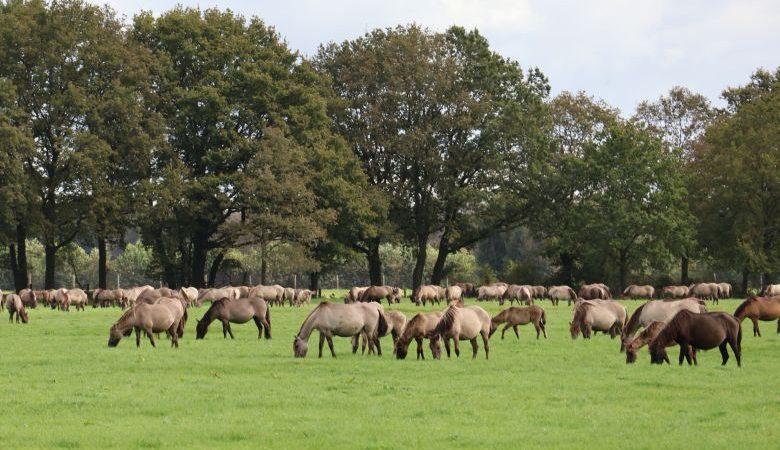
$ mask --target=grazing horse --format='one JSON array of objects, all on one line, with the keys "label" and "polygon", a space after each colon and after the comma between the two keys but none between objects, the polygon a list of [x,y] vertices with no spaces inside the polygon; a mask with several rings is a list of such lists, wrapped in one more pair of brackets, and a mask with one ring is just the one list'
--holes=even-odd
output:
[{"label": "grazing horse", "polygon": [[[178,297],[161,297],[152,303],[164,305],[170,309],[176,319],[176,333],[179,338],[183,337],[186,324],[188,317],[186,301]],[[178,340],[177,345],[178,347]]]},{"label": "grazing horse", "polygon": [[449,340],[453,339],[455,355],[459,358],[459,340],[467,340],[471,341],[473,353],[472,357],[476,358],[478,351],[477,337],[481,335],[485,351],[486,360],[489,356],[489,335],[491,324],[491,318],[485,310],[478,306],[461,307],[456,305],[451,305],[445,311],[431,334],[431,347],[435,360],[440,358],[441,352],[438,342],[442,338],[449,358],[450,356],[450,347]]},{"label": "grazing horse", "polygon": [[689,286],[679,286],[671,285],[669,286],[665,286],[661,291],[660,298],[685,298],[689,296],[690,290]]},{"label": "grazing horse", "polygon": [[445,300],[449,303],[454,301],[458,301],[462,302],[463,296],[463,289],[458,286],[450,286],[445,289]]},{"label": "grazing horse", "polygon": [[593,330],[608,333],[613,338],[619,334],[622,330],[623,324],[625,324],[627,315],[625,307],[618,302],[611,300],[586,300],[575,303],[572,322],[570,322],[570,331],[572,339],[576,339],[581,332],[584,339],[589,339]]},{"label": "grazing horse", "polygon": [[545,327],[546,323],[546,313],[541,307],[534,305],[526,307],[510,307],[502,311],[491,319],[491,325],[489,335],[490,337],[496,331],[499,324],[506,323],[502,330],[501,339],[504,339],[506,330],[511,326],[519,340],[518,326],[533,323],[536,330],[538,340],[542,331],[546,340],[547,336]]},{"label": "grazing horse", "polygon": [[495,299],[500,300],[508,288],[508,285],[488,285],[486,286],[482,286],[478,289],[477,293],[477,297],[478,301],[494,300]]},{"label": "grazing horse", "polygon": [[53,298],[54,296],[55,302],[51,306],[52,309],[57,309],[63,311],[69,311],[70,303],[69,294],[69,290],[65,288],[60,288],[54,292]]},{"label": "grazing horse", "polygon": [[14,315],[16,319],[16,323],[28,323],[29,317],[24,306],[23,302],[21,298],[18,294],[7,294],[5,301],[5,307],[9,313],[9,322],[14,323]]},{"label": "grazing horse", "polygon": [[513,285],[508,286],[504,293],[500,298],[499,305],[503,305],[506,299],[509,299],[511,305],[516,300],[520,304],[524,302],[529,305],[533,303],[532,286],[526,285]]},{"label": "grazing horse", "polygon": [[654,297],[655,293],[655,287],[648,285],[629,285],[623,292],[622,294],[624,298],[636,299],[639,298],[645,298],[650,299]]},{"label": "grazing horse", "polygon": [[[636,362],[638,351],[643,347],[651,342],[663,329],[667,324],[663,322],[657,321],[650,324],[640,333],[626,345],[626,363],[629,364]],[[696,349],[691,348],[690,353],[694,364],[697,364]],[[680,357],[682,362],[683,355],[681,353]]]},{"label": "grazing horse", "polygon": [[472,297],[476,296],[475,288],[473,283],[470,283],[460,282],[455,284],[455,286],[459,286],[462,290],[463,296],[467,296]]},{"label": "grazing horse", "polygon": [[[388,327],[385,334],[376,336],[380,338],[390,334],[393,342],[393,352],[395,355],[395,346],[398,339],[406,326],[407,320],[406,316],[399,311],[386,311],[384,312],[388,325]],[[361,334],[362,341],[361,352],[365,353],[368,338],[366,334]],[[356,353],[357,349],[357,335],[353,339],[353,353]],[[373,350],[369,349],[369,354],[371,354]]]},{"label": "grazing horse", "polygon": [[85,291],[79,288],[67,289],[67,295],[68,301],[65,310],[68,311],[71,305],[75,307],[77,311],[79,310],[84,311],[85,307],[88,303],[88,297]]},{"label": "grazing horse", "polygon": [[423,285],[413,292],[411,298],[412,302],[419,306],[421,303],[424,307],[427,302],[434,303],[434,302],[438,304],[440,300],[438,290],[438,286],[432,285]]},{"label": "grazing horse", "polygon": [[264,299],[269,306],[277,305],[282,306],[284,299],[284,288],[277,285],[268,286],[264,285],[257,285],[250,289],[249,297],[258,297]]},{"label": "grazing horse", "polygon": [[117,289],[111,290],[98,288],[93,291],[93,308],[101,307],[116,306],[118,305],[124,308],[127,304],[124,292],[122,289]]},{"label": "grazing horse", "polygon": [[720,291],[718,284],[714,283],[700,283],[696,284],[692,284],[689,288],[690,295],[704,300],[710,299],[716,304],[718,303]]},{"label": "grazing horse", "polygon": [[734,314],[735,318],[741,323],[746,317],[750,318],[753,324],[753,328],[754,336],[761,337],[758,321],[778,321],[777,333],[780,333],[780,296],[768,297],[758,297],[752,296],[739,305]]},{"label": "grazing horse", "polygon": [[179,322],[171,308],[164,304],[155,304],[139,303],[124,312],[118,321],[110,327],[108,347],[116,347],[122,338],[130,335],[135,329],[137,347],[140,347],[141,330],[147,335],[153,347],[156,347],[154,333],[166,332],[171,338],[171,346],[178,348],[179,336],[177,330]]},{"label": "grazing horse", "polygon": [[213,288],[207,289],[200,291],[196,304],[197,306],[201,306],[205,300],[211,302],[224,298],[235,299],[239,298],[240,292],[238,289],[231,287],[224,287],[222,288]]},{"label": "grazing horse", "polygon": [[33,309],[37,308],[38,300],[37,295],[35,291],[30,288],[26,288],[21,290],[20,290],[18,294],[22,301],[24,306]]},{"label": "grazing horse", "polygon": [[563,285],[561,286],[554,286],[550,287],[547,291],[547,296],[551,301],[554,306],[557,306],[560,300],[567,300],[567,305],[577,301],[577,294],[572,288],[568,286]]},{"label": "grazing horse", "polygon": [[646,327],[653,322],[658,321],[663,323],[667,323],[680,311],[685,309],[695,313],[708,312],[702,301],[694,298],[685,299],[671,301],[657,300],[649,301],[639,306],[625,325],[621,334],[621,351],[640,327]]},{"label": "grazing horse", "polygon": [[363,291],[358,299],[361,302],[377,302],[381,303],[382,299],[386,299],[389,306],[393,303],[399,303],[401,296],[399,287],[387,286],[371,286]]},{"label": "grazing horse", "polygon": [[[308,350],[308,341],[314,329],[320,332],[319,347],[319,357],[322,357],[323,343],[327,340],[332,356],[336,357],[333,347],[332,336],[349,337],[357,336],[364,333],[368,336],[369,347],[378,343],[377,335],[385,334],[388,326],[382,306],[363,303],[339,304],[326,301],[321,303],[311,311],[305,320],[294,339],[293,348],[295,357],[305,357]],[[377,353],[381,356],[381,347],[377,347]]]},{"label": "grazing horse", "polygon": [[408,353],[408,347],[413,339],[417,342],[417,359],[425,359],[422,346],[424,337],[430,339],[431,335],[442,315],[442,312],[428,312],[426,313],[417,313],[406,325],[403,331],[395,344],[395,351],[397,359],[405,359]]},{"label": "grazing horse", "polygon": [[665,348],[676,343],[680,346],[680,365],[683,357],[691,364],[692,360],[690,349],[706,350],[718,347],[722,356],[722,365],[726,364],[729,358],[727,346],[731,347],[737,361],[737,365],[741,367],[741,346],[742,332],[740,322],[730,314],[721,312],[693,313],[687,310],[681,310],[649,344],[652,364],[670,363]]},{"label": "grazing horse", "polygon": [[578,296],[586,300],[597,300],[599,299],[606,300],[613,298],[609,289],[605,284],[601,283],[597,283],[595,284],[590,284],[581,286],[579,291]]},{"label": "grazing horse", "polygon": [[224,339],[229,333],[232,340],[234,337],[229,323],[245,324],[251,319],[253,319],[258,329],[258,340],[264,335],[266,339],[271,339],[271,328],[270,309],[264,299],[257,297],[251,297],[249,298],[241,298],[233,300],[226,298],[214,301],[201,319],[197,321],[196,330],[196,339],[203,339],[207,332],[210,324],[215,320],[221,320]]}]

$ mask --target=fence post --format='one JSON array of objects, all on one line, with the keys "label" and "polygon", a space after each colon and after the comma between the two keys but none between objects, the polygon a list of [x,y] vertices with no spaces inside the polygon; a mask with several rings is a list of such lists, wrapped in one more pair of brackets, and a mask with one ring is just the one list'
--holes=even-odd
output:
[{"label": "fence post", "polygon": [[336,288],[337,290],[340,289],[339,284],[339,277],[338,272],[335,276]]}]

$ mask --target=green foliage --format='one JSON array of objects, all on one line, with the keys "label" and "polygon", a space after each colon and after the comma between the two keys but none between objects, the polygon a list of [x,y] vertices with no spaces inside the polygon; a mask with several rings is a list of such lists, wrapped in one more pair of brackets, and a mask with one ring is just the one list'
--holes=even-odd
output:
[{"label": "green foliage", "polygon": [[149,275],[151,270],[153,253],[149,248],[140,242],[135,243],[128,243],[120,254],[114,259],[110,261],[109,266],[112,271],[119,277],[119,283],[121,287],[137,286],[148,284],[153,282]]}]

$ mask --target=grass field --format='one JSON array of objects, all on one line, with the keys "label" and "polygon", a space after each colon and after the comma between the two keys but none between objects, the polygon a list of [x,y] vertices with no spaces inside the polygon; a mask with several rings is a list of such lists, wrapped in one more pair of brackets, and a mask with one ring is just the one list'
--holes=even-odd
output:
[{"label": "grass field", "polygon": [[[744,322],[743,367],[738,369],[733,358],[722,368],[718,350],[700,353],[698,367],[651,366],[645,349],[636,365],[627,366],[616,341],[600,334],[590,341],[572,341],[567,330],[572,308],[562,305],[556,310],[546,301],[539,303],[547,310],[549,339],[535,340],[532,326],[521,327],[521,340],[509,335],[503,342],[497,333],[491,341],[491,360],[471,359],[468,342],[460,359],[415,361],[413,357],[400,362],[390,355],[391,340],[383,339],[384,357],[351,355],[347,339],[336,339],[337,359],[316,357],[317,334],[311,339],[309,356],[303,360],[292,357],[292,339],[310,308],[272,308],[273,339],[257,341],[255,324],[234,325],[235,341],[224,340],[216,323],[204,341],[194,341],[195,318],[200,318],[206,308],[191,309],[187,331],[178,350],[171,349],[164,338],[156,350],[146,340],[138,350],[133,339],[124,339],[116,349],[107,348],[108,328],[120,315],[118,308],[65,313],[40,308],[31,311],[28,325],[10,325],[6,314],[0,324],[2,394],[0,398],[0,445],[4,448],[31,447],[131,447],[154,448],[252,447],[275,448],[514,448],[541,447],[622,448],[777,448],[780,435],[780,393],[777,380],[780,369],[780,342],[775,323],[762,323],[763,338],[753,338],[749,321]],[[419,309],[406,301],[396,307],[410,316]],[[722,301],[717,308],[733,312],[739,301]],[[500,309],[494,302],[483,306],[492,314]],[[631,313],[641,302],[626,302]],[[670,357],[676,362],[677,349],[670,349]]]}]

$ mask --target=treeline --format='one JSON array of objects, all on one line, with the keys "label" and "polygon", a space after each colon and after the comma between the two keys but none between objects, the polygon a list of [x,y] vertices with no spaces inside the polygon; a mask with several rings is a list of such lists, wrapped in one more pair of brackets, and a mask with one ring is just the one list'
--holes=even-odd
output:
[{"label": "treeline", "polygon": [[641,103],[631,119],[585,93],[551,95],[545,74],[497,54],[478,31],[454,27],[438,33],[413,25],[373,31],[348,42],[324,44],[311,59],[291,50],[277,31],[256,17],[246,18],[228,11],[175,8],[156,17],[145,12],[124,24],[111,9],[72,0],[51,3],[13,0],[0,3],[0,228],[15,289],[27,286],[31,267],[28,244],[33,239],[43,247],[43,283],[47,289],[63,282],[57,268],[79,247],[96,248],[97,285],[107,287],[112,248],[124,247],[130,230],[140,235],[140,246],[149,256],[145,276],[171,286],[210,285],[256,274],[264,283],[276,269],[296,260],[295,271],[307,272],[311,289],[338,274],[353,279],[362,275],[351,269],[358,255],[372,285],[388,276],[388,247],[409,255],[400,285],[440,284],[447,276],[490,278],[483,263],[463,270],[463,255],[484,254],[486,244],[521,229],[544,261],[547,281],[574,284],[582,280],[602,280],[621,287],[637,277],[679,270],[684,284],[690,264],[742,274],[745,285],[756,273],[767,283],[779,269],[777,235],[780,72],[757,71],[745,86],[725,89],[726,109],[714,108],[705,97],[678,87],[656,100]]}]

